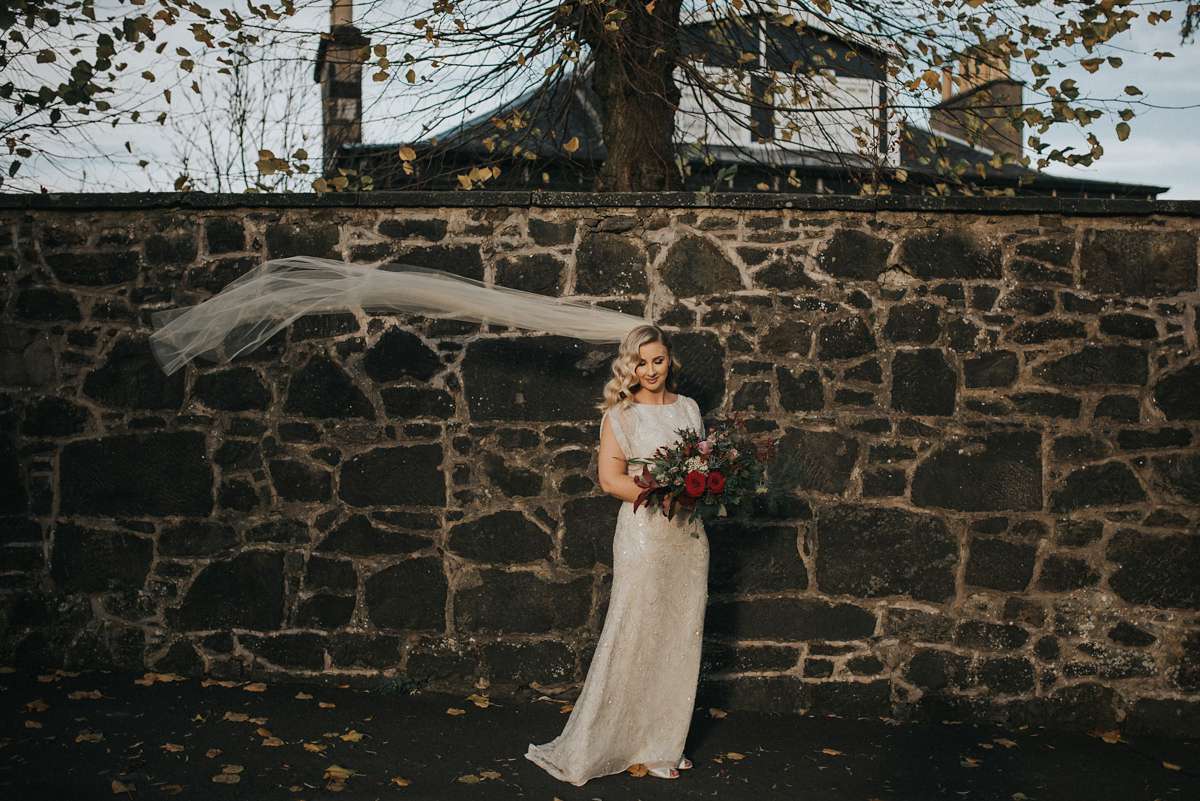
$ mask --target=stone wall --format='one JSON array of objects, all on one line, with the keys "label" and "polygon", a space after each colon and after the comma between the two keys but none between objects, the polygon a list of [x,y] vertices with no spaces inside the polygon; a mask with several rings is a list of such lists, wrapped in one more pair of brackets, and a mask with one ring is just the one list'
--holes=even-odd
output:
[{"label": "stone wall", "polygon": [[151,311],[200,301],[264,258],[300,254],[421,264],[532,291],[576,296],[647,315],[676,332],[689,393],[709,416],[738,411],[803,461],[804,484],[780,516],[714,525],[703,687],[709,703],[732,707],[1165,731],[1200,736],[1200,496],[1197,254],[1200,204],[880,200],[761,197],[626,196],[598,209],[593,195],[451,194],[318,199],[184,196],[5,198],[0,201],[0,632],[0,665],[143,668],[223,678],[295,676],[340,682],[406,678],[444,688],[569,689],[581,681],[606,607],[615,505],[595,485],[596,402],[613,349],[447,321],[352,314],[304,318],[260,350],[224,367],[204,363],[165,377],[146,348]]}]

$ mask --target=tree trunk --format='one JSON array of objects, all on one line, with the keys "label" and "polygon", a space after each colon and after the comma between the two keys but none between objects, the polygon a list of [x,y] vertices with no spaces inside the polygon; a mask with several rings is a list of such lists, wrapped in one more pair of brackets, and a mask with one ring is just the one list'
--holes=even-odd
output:
[{"label": "tree trunk", "polygon": [[[603,137],[607,155],[596,184],[595,191],[657,191],[681,189],[682,175],[674,157],[674,114],[681,96],[672,75],[679,48],[678,37],[681,0],[657,0],[649,4],[641,0],[619,0],[612,5],[598,3],[587,5],[579,36],[591,47],[594,63],[591,83],[601,102],[603,117]],[[614,12],[624,12],[625,19],[614,20]],[[617,22],[616,30],[607,26]]]}]

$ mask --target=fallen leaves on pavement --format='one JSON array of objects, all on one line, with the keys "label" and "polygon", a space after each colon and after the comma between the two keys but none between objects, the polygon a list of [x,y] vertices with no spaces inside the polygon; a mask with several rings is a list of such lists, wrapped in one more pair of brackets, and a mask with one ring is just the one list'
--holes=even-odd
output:
[{"label": "fallen leaves on pavement", "polygon": [[170,753],[176,753],[180,752],[184,750],[184,746],[182,745],[171,743],[167,743],[159,747],[162,749]]},{"label": "fallen leaves on pavement", "polygon": [[398,786],[402,787],[411,786],[411,780],[399,777],[393,777],[390,781]]},{"label": "fallen leaves on pavement", "polygon": [[90,729],[82,729],[75,740],[76,743],[91,742],[101,742],[104,738],[103,733]]},{"label": "fallen leaves on pavement", "polygon": [[75,691],[68,694],[68,699],[73,700],[80,700],[85,699],[98,700],[104,697],[101,692],[97,690],[91,691]]},{"label": "fallen leaves on pavement", "polygon": [[131,783],[126,783],[116,780],[111,781],[112,794],[130,794],[136,790],[136,787]]},{"label": "fallen leaves on pavement", "polygon": [[241,779],[240,773],[245,769],[240,765],[225,765],[222,769],[222,773],[212,777],[212,782],[217,783],[230,784],[239,783]]},{"label": "fallen leaves on pavement", "polygon": [[339,736],[343,741],[350,742],[359,742],[363,739],[364,735],[352,729],[351,731]]},{"label": "fallen leaves on pavement", "polygon": [[447,715],[455,716],[463,715],[467,712],[463,709],[453,708],[449,708],[446,712]]},{"label": "fallen leaves on pavement", "polygon": [[490,706],[500,706],[489,701],[489,696],[477,694],[473,694],[464,699],[474,703],[478,707],[483,708],[487,708]]},{"label": "fallen leaves on pavement", "polygon": [[143,678],[134,680],[134,684],[145,686],[150,686],[156,682],[161,682],[165,683],[183,681],[183,677],[170,673],[157,673],[149,672],[144,674]]},{"label": "fallen leaves on pavement", "polygon": [[250,684],[243,687],[243,691],[260,693],[266,691],[267,685],[263,682],[259,682]]},{"label": "fallen leaves on pavement", "polygon": [[41,699],[37,699],[27,703],[25,705],[30,711],[37,712],[42,712],[50,709],[50,705],[46,704]]},{"label": "fallen leaves on pavement", "polygon": [[643,777],[647,775],[649,769],[643,764],[639,763],[635,763],[627,769],[630,774],[635,777]]}]

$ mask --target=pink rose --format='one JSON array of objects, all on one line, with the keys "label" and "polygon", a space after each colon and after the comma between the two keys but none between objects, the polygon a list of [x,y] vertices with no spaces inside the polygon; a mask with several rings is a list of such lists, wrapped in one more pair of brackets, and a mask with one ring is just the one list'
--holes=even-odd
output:
[{"label": "pink rose", "polygon": [[697,447],[700,454],[707,455],[711,453],[713,445],[710,441],[706,440],[699,442]]}]

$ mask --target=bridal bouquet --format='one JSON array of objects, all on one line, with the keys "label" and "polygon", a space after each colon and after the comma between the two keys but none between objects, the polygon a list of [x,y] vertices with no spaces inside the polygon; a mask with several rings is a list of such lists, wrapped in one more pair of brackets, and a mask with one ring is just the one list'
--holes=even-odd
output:
[{"label": "bridal bouquet", "polygon": [[678,443],[660,448],[649,458],[628,460],[644,466],[641,474],[634,476],[634,483],[643,490],[634,504],[635,511],[643,505],[659,507],[670,520],[678,508],[691,510],[691,521],[698,517],[706,521],[738,511],[754,496],[769,493],[767,467],[776,457],[776,442],[769,438],[745,433],[745,424],[736,416],[727,416],[709,428],[707,436],[703,438],[692,429],[680,429]]}]

